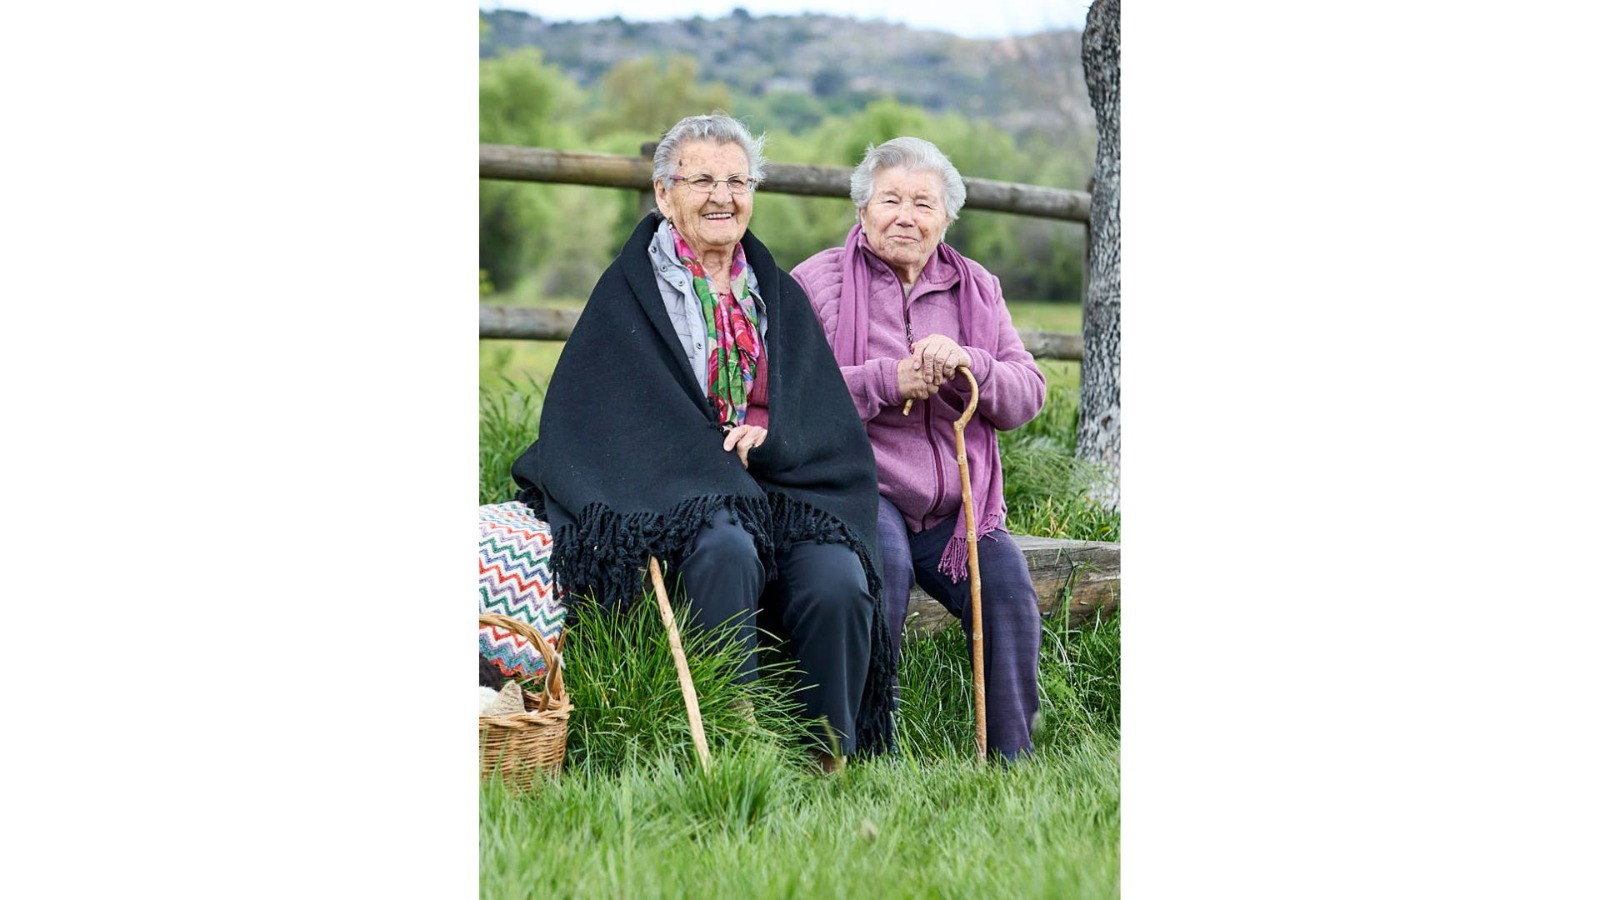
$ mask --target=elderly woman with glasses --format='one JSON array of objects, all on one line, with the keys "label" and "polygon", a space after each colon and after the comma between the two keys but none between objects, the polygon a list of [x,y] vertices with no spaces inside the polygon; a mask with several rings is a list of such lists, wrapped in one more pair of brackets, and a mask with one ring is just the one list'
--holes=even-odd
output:
[{"label": "elderly woman with glasses", "polygon": [[797,265],[792,274],[808,293],[873,446],[880,494],[876,524],[884,568],[884,594],[897,658],[912,582],[920,585],[961,621],[971,641],[966,522],[952,426],[968,403],[969,383],[955,371],[965,365],[975,377],[981,400],[965,431],[982,588],[988,747],[1007,760],[1032,752],[1032,722],[1038,711],[1038,658],[1041,634],[1038,601],[1023,554],[1006,529],[1002,477],[996,431],[1020,427],[1039,413],[1045,398],[1045,379],[1013,327],[996,277],[943,242],[947,229],[958,215],[967,193],[958,171],[934,144],[914,137],[899,137],[868,149],[850,182],[858,219],[842,247],[826,250]]},{"label": "elderly woman with glasses", "polygon": [[659,212],[646,215],[595,287],[549,381],[537,440],[512,467],[522,500],[549,523],[553,538],[552,567],[561,590],[609,606],[628,603],[641,588],[640,570],[652,554],[667,566],[693,627],[720,628],[745,650],[741,678],[755,679],[758,630],[774,633],[797,665],[797,701],[816,726],[814,751],[825,769],[836,769],[850,753],[890,750],[893,663],[877,565],[877,481],[868,438],[805,294],[748,229],[763,164],[760,140],[727,115],[708,115],[680,120],[659,142],[654,158],[654,191]]}]

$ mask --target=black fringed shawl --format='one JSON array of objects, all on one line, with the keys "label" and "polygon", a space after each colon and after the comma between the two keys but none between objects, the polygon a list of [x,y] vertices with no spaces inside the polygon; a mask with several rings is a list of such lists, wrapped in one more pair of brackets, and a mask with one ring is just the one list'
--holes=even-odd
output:
[{"label": "black fringed shawl", "polygon": [[662,218],[655,212],[645,217],[597,283],[552,375],[544,402],[538,439],[511,468],[523,501],[552,526],[554,576],[563,591],[591,596],[604,605],[627,605],[641,589],[641,572],[651,554],[672,566],[717,510],[727,508],[749,533],[770,570],[773,552],[804,540],[846,544],[859,555],[874,602],[871,659],[855,732],[860,753],[884,752],[893,748],[890,691],[894,669],[881,593],[876,536],[878,495],[874,455],[831,351],[803,290],[750,232],[741,241],[765,302],[769,424],[766,442],[750,451],[747,472],[734,452],[727,452],[700,373],[692,373],[659,292],[646,250]]}]

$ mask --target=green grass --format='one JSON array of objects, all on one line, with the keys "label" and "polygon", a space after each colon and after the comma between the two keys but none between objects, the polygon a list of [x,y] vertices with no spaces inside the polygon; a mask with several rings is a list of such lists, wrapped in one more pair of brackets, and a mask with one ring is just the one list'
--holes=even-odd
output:
[{"label": "green grass", "polygon": [[874,898],[974,897],[1111,898],[1119,896],[1119,765],[1115,752],[1102,745],[1086,745],[1010,770],[908,760],[852,764],[839,778],[814,778],[754,750],[719,758],[710,775],[682,766],[644,764],[617,775],[572,770],[528,796],[513,796],[491,785],[480,796],[480,896],[487,898],[559,897]]},{"label": "green grass", "polygon": [[[575,615],[564,650],[566,680],[575,705],[568,742],[569,766],[595,773],[619,773],[643,764],[699,765],[690,736],[688,718],[666,634],[652,592],[646,591],[643,601],[621,614],[592,613]],[[741,658],[736,650],[715,643],[710,635],[679,627],[701,711],[702,723],[713,753],[719,756],[744,746],[765,746],[772,758],[800,765],[806,727],[785,685],[793,664],[766,660],[761,677],[754,685],[740,685],[733,679]],[[749,718],[738,710],[741,705],[753,714]]]},{"label": "green grass", "polygon": [[1081,330],[1082,312],[1081,304],[1028,301],[1007,298],[1006,305],[1012,316],[1015,327],[1022,330],[1041,330],[1073,333]]},{"label": "green grass", "polygon": [[510,474],[512,463],[537,439],[539,415],[542,405],[545,381],[541,380],[520,381],[498,376],[491,382],[480,382],[480,505],[504,502],[514,498],[516,490]]},{"label": "green grass", "polygon": [[[1043,715],[1034,758],[1019,767],[978,766],[973,759],[973,716],[964,644],[957,629],[907,643],[899,754],[852,761],[840,776],[816,776],[797,749],[800,724],[772,677],[750,688],[731,683],[732,660],[686,634],[714,763],[707,774],[696,764],[662,626],[647,601],[627,615],[586,619],[572,630],[565,653],[575,706],[567,767],[558,779],[540,779],[528,794],[511,795],[496,781],[483,786],[480,800],[480,894],[486,898],[537,896],[574,897],[1117,897],[1120,889],[1119,657],[1117,621],[1072,632],[1058,617],[1047,620],[1040,666]],[[740,697],[754,701],[754,725],[730,709]]]}]

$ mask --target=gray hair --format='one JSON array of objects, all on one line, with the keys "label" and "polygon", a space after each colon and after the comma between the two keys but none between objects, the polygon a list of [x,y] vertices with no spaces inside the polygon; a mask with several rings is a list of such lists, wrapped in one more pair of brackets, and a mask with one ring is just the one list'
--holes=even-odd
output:
[{"label": "gray hair", "polygon": [[850,196],[858,210],[865,208],[873,193],[876,174],[880,171],[900,167],[913,171],[928,170],[938,173],[944,182],[944,204],[951,220],[956,220],[966,198],[966,188],[959,173],[944,153],[931,142],[915,137],[901,136],[875,146],[869,144],[863,160],[852,173],[850,184]]},{"label": "gray hair", "polygon": [[749,175],[756,180],[763,178],[766,160],[761,154],[766,135],[754,137],[742,123],[718,111],[709,115],[692,116],[684,118],[667,131],[658,144],[653,159],[653,181],[663,181],[676,173],[678,149],[686,142],[709,141],[720,144],[737,143],[749,159]]}]

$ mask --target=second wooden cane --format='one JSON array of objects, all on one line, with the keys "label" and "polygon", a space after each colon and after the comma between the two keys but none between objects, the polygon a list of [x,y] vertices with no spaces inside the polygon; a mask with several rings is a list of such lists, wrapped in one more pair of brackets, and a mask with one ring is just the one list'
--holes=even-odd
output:
[{"label": "second wooden cane", "polygon": [[649,568],[661,617],[668,633],[670,647],[686,706],[691,735],[703,770],[709,772],[710,766],[709,750],[702,723],[697,695],[682,645],[680,635],[665,587],[660,564],[652,555],[649,559]]}]

